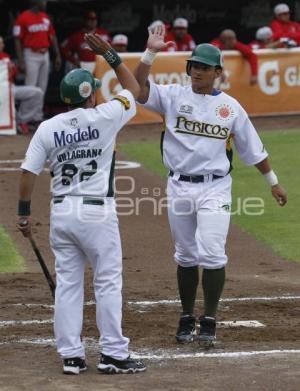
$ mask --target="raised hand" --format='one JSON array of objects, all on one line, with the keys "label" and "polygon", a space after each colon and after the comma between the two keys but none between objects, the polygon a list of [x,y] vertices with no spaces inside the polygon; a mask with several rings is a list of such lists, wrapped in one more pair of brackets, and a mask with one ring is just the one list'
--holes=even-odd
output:
[{"label": "raised hand", "polygon": [[105,41],[97,34],[85,34],[85,39],[92,50],[97,54],[102,55],[108,51],[111,47],[109,43]]},{"label": "raised hand", "polygon": [[153,32],[149,29],[148,28],[149,36],[147,43],[147,48],[153,52],[158,52],[168,47],[169,46],[174,45],[174,42],[170,41],[166,42],[164,42],[165,36],[165,26],[164,25],[155,27]]}]

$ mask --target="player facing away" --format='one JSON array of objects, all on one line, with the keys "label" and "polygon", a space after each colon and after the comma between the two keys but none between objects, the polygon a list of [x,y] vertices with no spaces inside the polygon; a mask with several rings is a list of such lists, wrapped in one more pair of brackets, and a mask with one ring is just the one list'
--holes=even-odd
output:
[{"label": "player facing away", "polygon": [[167,188],[168,200],[168,217],[175,248],[175,260],[178,265],[177,274],[179,291],[182,307],[176,338],[178,342],[192,342],[195,338],[195,325],[194,306],[199,278],[198,271],[199,266],[203,267],[202,280],[204,303],[204,312],[200,319],[200,334],[197,338],[203,344],[210,347],[216,339],[216,312],[225,281],[225,267],[227,263],[225,248],[230,219],[231,193],[232,180],[230,175],[232,155],[230,140],[234,142],[240,158],[248,165],[255,165],[265,178],[271,187],[272,194],[282,207],[287,201],[286,191],[279,185],[276,175],[271,169],[267,153],[246,112],[235,99],[223,92],[213,89],[214,81],[222,74],[222,55],[219,49],[209,44],[197,45],[187,63],[187,72],[191,79],[191,86],[182,86],[178,84],[159,85],[152,82],[148,78],[156,53],[165,48],[169,43],[164,43],[164,27],[157,27],[153,34],[150,30],[146,49],[135,71],[135,75],[141,87],[141,93],[137,101],[146,107],[165,116],[165,131],[162,147],[164,164],[169,171]]},{"label": "player facing away", "polygon": [[25,237],[31,235],[30,216],[30,202],[36,176],[43,170],[46,160],[49,159],[52,182],[52,194],[50,228],[50,245],[55,257],[56,283],[54,329],[58,352],[63,360],[63,370],[65,374],[77,374],[87,369],[85,361],[85,350],[80,337],[82,329],[84,293],[84,271],[87,258],[91,262],[94,276],[94,290],[96,301],[96,318],[100,336],[101,357],[97,369],[102,373],[129,373],[140,372],[146,369],[142,362],[131,359],[128,352],[129,339],[123,336],[121,327],[122,313],[122,254],[117,215],[113,195],[114,151],[115,140],[118,132],[136,113],[135,99],[139,94],[140,89],[135,78],[109,44],[96,35],[88,34],[85,39],[96,54],[102,55],[114,70],[123,89],[112,101],[95,106],[95,90],[100,87],[100,81],[93,78],[92,74],[86,70],[80,69],[73,70],[63,78],[60,88],[61,98],[68,106],[68,112],[61,114],[41,123],[30,143],[22,168],[20,183],[18,227]]}]

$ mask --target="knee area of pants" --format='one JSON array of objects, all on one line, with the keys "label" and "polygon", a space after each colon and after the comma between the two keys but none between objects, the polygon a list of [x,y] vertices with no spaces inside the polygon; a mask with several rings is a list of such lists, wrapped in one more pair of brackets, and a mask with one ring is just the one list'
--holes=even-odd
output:
[{"label": "knee area of pants", "polygon": [[175,259],[174,257],[175,262],[180,266],[184,268],[188,268],[198,266],[199,264],[199,259],[194,259],[188,258],[190,259],[184,258],[180,258],[176,257]]},{"label": "knee area of pants", "polygon": [[200,259],[199,266],[200,266],[205,269],[214,270],[222,268],[226,266],[227,262],[227,259],[226,261],[218,259],[214,257],[203,257]]}]

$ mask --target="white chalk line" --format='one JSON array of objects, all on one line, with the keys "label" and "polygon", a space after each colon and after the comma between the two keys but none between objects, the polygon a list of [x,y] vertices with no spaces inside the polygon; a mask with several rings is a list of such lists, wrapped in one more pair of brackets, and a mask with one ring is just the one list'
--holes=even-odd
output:
[{"label": "white chalk line", "polygon": [[[296,354],[300,354],[300,349],[278,349],[255,351],[251,351],[213,352],[209,351],[192,353],[177,353],[176,351],[143,349],[139,352],[135,351],[131,352],[131,357],[137,359],[162,360],[188,359],[203,358],[236,358],[256,356],[267,356]],[[51,338],[28,339],[12,340],[4,342],[0,342],[0,345],[22,344],[26,344],[44,346],[55,346],[55,339]],[[83,341],[84,345],[89,349],[95,351],[99,351],[99,345],[98,340],[91,338],[84,338]]]},{"label": "white chalk line", "polygon": [[32,320],[12,320],[0,321],[0,327],[17,326],[35,325],[44,324],[51,324],[53,323],[53,319],[49,319],[41,320],[34,319]]},{"label": "white chalk line", "polygon": [[[279,301],[298,300],[300,299],[300,295],[287,295],[285,296],[264,296],[252,297],[224,298],[220,300],[220,302],[227,303],[233,302],[262,301]],[[143,307],[161,305],[179,305],[181,300],[173,300],[139,301],[128,301],[127,304],[130,305],[142,306]],[[3,304],[0,308],[15,307],[33,308],[38,307],[48,309],[53,309],[54,305],[49,304],[35,303],[16,303],[14,304]],[[83,304],[87,306],[95,305],[95,301],[89,301]],[[198,303],[202,300],[197,300]]]},{"label": "white chalk line", "polygon": [[[221,328],[235,328],[239,327],[254,328],[264,327],[266,326],[262,323],[256,320],[249,320],[245,321],[245,320],[241,321],[236,320],[232,321],[225,321],[217,322],[217,326]],[[55,321],[52,319],[46,319],[42,320],[36,319],[32,319],[30,320],[10,320],[0,321],[0,327],[19,326],[35,325],[46,324],[51,324]]]},{"label": "white chalk line", "polygon": [[[235,302],[259,301],[271,301],[292,300],[299,300],[300,296],[263,296],[261,297],[248,297],[230,298],[226,298],[220,299],[220,302],[226,303]],[[176,304],[176,305],[181,303],[180,300],[158,300],[154,301],[148,300],[150,301],[128,301],[127,304],[131,305],[142,306],[147,307],[145,306],[167,305],[172,305]],[[199,300],[196,301],[199,302]]]}]

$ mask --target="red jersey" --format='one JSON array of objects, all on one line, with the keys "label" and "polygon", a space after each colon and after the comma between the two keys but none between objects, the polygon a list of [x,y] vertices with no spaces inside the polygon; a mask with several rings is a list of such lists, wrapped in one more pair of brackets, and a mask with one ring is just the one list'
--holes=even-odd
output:
[{"label": "red jersey", "polygon": [[[256,54],[254,53],[250,47],[238,41],[237,42],[234,48],[234,49],[240,52],[248,61],[251,69],[251,73],[253,76],[257,76],[258,70],[258,62]],[[219,49],[224,50],[224,46],[220,40],[216,39],[212,41],[211,40],[211,44],[218,47]]]},{"label": "red jersey", "polygon": [[255,40],[251,42],[247,45],[253,50],[262,49],[266,48],[266,46],[263,42],[256,40]]},{"label": "red jersey", "polygon": [[52,36],[55,36],[55,31],[47,14],[43,12],[35,13],[28,9],[19,15],[14,26],[13,33],[14,37],[20,39],[23,47],[26,48],[31,48],[32,50],[36,50],[48,48],[51,44]]},{"label": "red jersey", "polygon": [[0,61],[4,61],[8,63],[9,69],[9,78],[10,82],[13,82],[15,76],[17,72],[15,64],[11,61],[10,57],[7,53],[3,52],[1,52],[0,55]]},{"label": "red jersey", "polygon": [[166,51],[189,51],[193,50],[196,46],[195,42],[190,34],[186,34],[181,41],[177,41],[173,32],[174,31],[169,31],[166,35],[165,40],[166,42],[171,41],[172,41],[176,44],[173,46],[169,46],[169,47],[164,50]]},{"label": "red jersey", "polygon": [[279,21],[278,19],[274,19],[271,23],[271,25],[270,26],[273,32],[273,36],[274,40],[276,40],[282,38],[289,38],[295,40],[300,47],[300,23],[292,21],[286,22]]},{"label": "red jersey", "polygon": [[[72,63],[76,64],[75,63],[74,53],[78,54],[79,61],[94,62],[96,58],[96,56],[90,48],[85,40],[84,36],[87,32],[81,29],[80,31],[73,33],[68,39],[64,41],[61,48],[64,58]],[[110,37],[107,31],[101,28],[97,28],[95,32],[100,35],[103,40],[110,42]]]}]

